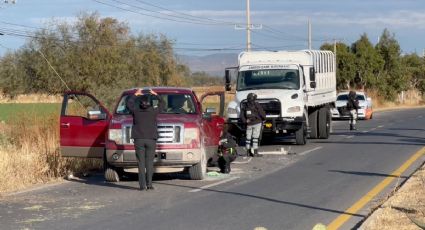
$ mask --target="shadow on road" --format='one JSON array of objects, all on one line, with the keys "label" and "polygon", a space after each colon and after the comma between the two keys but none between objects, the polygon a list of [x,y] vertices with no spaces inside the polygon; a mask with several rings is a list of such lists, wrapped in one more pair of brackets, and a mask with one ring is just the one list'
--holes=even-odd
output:
[{"label": "shadow on road", "polygon": [[[219,193],[230,195],[246,197],[254,199],[261,200],[269,202],[281,204],[293,206],[304,208],[317,210],[334,213],[339,214],[345,214],[353,216],[360,217],[364,218],[366,216],[362,215],[353,213],[348,213],[343,211],[332,209],[325,208],[314,206],[298,203],[288,201],[284,201],[267,197],[237,192],[233,192],[214,189],[201,189],[204,191]],[[183,185],[177,185],[160,182],[155,183],[167,186],[180,187],[191,189],[199,189],[198,187]]]},{"label": "shadow on road", "polygon": [[351,171],[335,170],[327,170],[330,172],[334,172],[346,174],[349,174],[363,176],[372,176],[383,177],[387,177],[402,178],[406,179],[409,177],[403,176],[397,176],[389,174],[376,173],[368,172]]}]

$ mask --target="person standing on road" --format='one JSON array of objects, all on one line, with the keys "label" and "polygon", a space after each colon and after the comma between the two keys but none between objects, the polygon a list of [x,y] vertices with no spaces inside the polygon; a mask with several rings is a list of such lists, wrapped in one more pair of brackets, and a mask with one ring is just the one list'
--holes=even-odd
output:
[{"label": "person standing on road", "polygon": [[247,101],[246,106],[243,107],[241,111],[241,121],[247,125],[246,132],[246,144],[247,156],[261,157],[261,156],[258,152],[259,139],[262,129],[263,122],[266,118],[265,112],[260,104],[256,101],[257,95],[253,93],[249,93],[247,96]]},{"label": "person standing on road", "polygon": [[350,91],[348,95],[347,108],[347,109],[350,113],[349,123],[350,127],[350,130],[356,130],[355,124],[356,125],[358,109],[360,108],[358,100],[356,98],[356,92],[354,91]]},{"label": "person standing on road", "polygon": [[[128,99],[127,106],[133,117],[133,126],[131,132],[131,136],[134,140],[134,143],[138,165],[139,172],[138,173],[140,190],[153,190],[152,182],[153,172],[153,162],[155,155],[156,145],[156,141],[158,137],[157,124],[157,115],[164,109],[164,103],[161,97],[151,89],[147,93],[143,93],[141,89],[137,89],[135,93]],[[155,96],[159,102],[157,107],[152,106],[152,100]]]}]

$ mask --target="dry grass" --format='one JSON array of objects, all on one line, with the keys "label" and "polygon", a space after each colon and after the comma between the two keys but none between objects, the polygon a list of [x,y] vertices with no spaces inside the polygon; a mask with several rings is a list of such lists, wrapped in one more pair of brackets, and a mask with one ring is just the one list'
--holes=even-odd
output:
[{"label": "dry grass", "polygon": [[384,101],[386,100],[383,97],[379,96],[378,92],[374,91],[368,91],[368,96],[372,98],[374,108],[379,110],[380,109],[394,108],[409,107],[415,106],[424,105],[425,103],[419,91],[415,90],[409,90],[404,93],[404,97],[403,100],[400,94],[395,102]]},{"label": "dry grass", "polygon": [[102,167],[100,160],[96,160],[61,158],[59,151],[59,145],[58,114],[53,114],[42,117],[22,113],[16,115],[8,124],[0,123],[0,195],[9,192],[25,188],[31,185],[56,180],[64,176],[70,172],[79,172]]},{"label": "dry grass", "polygon": [[14,98],[11,98],[6,96],[0,92],[0,103],[58,103],[62,102],[62,95],[58,95],[38,94],[25,94],[19,95]]},{"label": "dry grass", "polygon": [[397,192],[377,209],[365,222],[360,229],[369,230],[391,230],[395,229],[402,230],[420,230],[408,217],[408,216],[425,223],[425,164],[423,167],[414,174]]}]

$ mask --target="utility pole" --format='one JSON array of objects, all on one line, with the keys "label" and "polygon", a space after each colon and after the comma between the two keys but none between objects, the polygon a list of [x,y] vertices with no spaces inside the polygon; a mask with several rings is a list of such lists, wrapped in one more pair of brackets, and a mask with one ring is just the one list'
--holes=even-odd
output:
[{"label": "utility pole", "polygon": [[311,35],[312,37],[311,32],[311,22],[309,18],[308,23],[308,49],[311,50],[312,48],[312,39]]},{"label": "utility pole", "polygon": [[262,29],[262,24],[253,24],[251,23],[250,14],[250,0],[246,0],[246,24],[236,24],[235,27],[236,30],[246,30],[246,34],[247,38],[246,37],[247,42],[246,47],[246,51],[249,52],[251,51],[251,44],[252,46],[251,39],[251,30],[256,29]]},{"label": "utility pole", "polygon": [[250,52],[251,50],[251,29],[250,12],[250,0],[247,0],[246,3],[246,12],[247,22],[246,26],[247,34],[247,51]]}]

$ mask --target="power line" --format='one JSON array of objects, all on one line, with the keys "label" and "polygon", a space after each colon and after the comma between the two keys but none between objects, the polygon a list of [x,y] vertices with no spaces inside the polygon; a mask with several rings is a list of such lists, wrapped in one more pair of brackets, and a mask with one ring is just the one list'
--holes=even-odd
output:
[{"label": "power line", "polygon": [[172,12],[183,15],[191,17],[198,19],[211,21],[224,24],[236,24],[233,22],[226,21],[213,19],[206,17],[202,17],[196,16],[189,14],[177,11],[167,8],[157,5],[145,1],[137,0],[136,0],[137,2],[154,7],[160,9]]},{"label": "power line", "polygon": [[[186,20],[180,20],[173,18],[167,18],[171,15],[167,15],[168,17],[164,17],[150,14],[144,13],[137,11],[129,9],[123,8],[122,7],[107,3],[97,0],[92,0],[98,3],[112,7],[125,11],[131,12],[137,14],[154,18],[176,22],[193,24],[206,25],[220,25],[222,24],[213,23],[209,23],[196,21],[188,19]],[[134,8],[139,8],[140,10],[140,7],[120,2],[121,1],[115,0],[111,0]],[[143,9],[146,11],[155,13],[159,13],[164,15],[164,13],[149,10],[142,8]],[[176,16],[175,16],[170,16],[172,17],[181,18]]]}]

